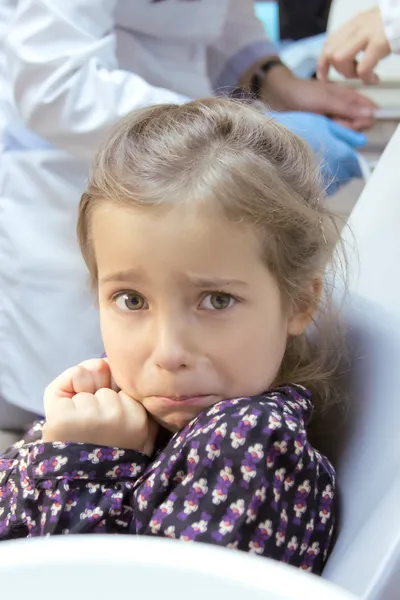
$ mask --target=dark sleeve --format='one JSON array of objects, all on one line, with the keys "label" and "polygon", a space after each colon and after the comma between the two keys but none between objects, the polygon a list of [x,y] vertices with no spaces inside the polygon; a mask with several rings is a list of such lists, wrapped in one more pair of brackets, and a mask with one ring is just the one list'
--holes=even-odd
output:
[{"label": "dark sleeve", "polygon": [[[276,413],[267,406],[253,406],[249,404],[243,410],[223,415],[214,429],[207,427],[187,443],[188,465],[186,476],[175,476],[177,482],[164,502],[155,510],[149,523],[143,529],[142,533],[203,542],[234,548],[283,561],[310,571],[320,572],[324,558],[332,533],[333,512],[331,508],[335,477],[327,464],[326,469],[322,459],[308,444],[302,421],[289,414]],[[138,489],[136,513],[140,522],[143,498]],[[322,506],[325,510],[323,523],[319,515]],[[326,493],[330,496],[324,504]]]},{"label": "dark sleeve", "polygon": [[[0,458],[0,540],[69,533],[112,532],[126,533],[132,518],[131,498],[133,487],[149,463],[149,458],[138,452],[127,450],[83,444],[43,443],[37,441],[15,446],[6,456]],[[36,437],[41,437],[41,424],[36,429]]]},{"label": "dark sleeve", "polygon": [[24,435],[22,439],[15,443],[11,446],[1,455],[0,459],[9,458],[7,459],[17,458],[22,447],[29,445],[36,442],[40,440],[42,434],[42,430],[43,422],[37,421],[32,426]]}]

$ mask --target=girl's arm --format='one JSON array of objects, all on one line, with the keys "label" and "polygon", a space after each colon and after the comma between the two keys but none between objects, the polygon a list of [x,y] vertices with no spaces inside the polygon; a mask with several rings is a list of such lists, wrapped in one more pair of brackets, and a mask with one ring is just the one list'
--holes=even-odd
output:
[{"label": "girl's arm", "polygon": [[272,403],[253,400],[248,405],[222,414],[217,426],[212,428],[209,422],[187,442],[187,475],[176,474],[172,479],[179,482],[172,489],[165,501],[153,511],[148,511],[146,493],[140,488],[135,491],[135,517],[138,521],[137,533],[204,542],[238,549],[289,563],[307,570],[320,572],[330,546],[334,519],[333,501],[334,491],[334,472],[328,461],[316,453],[308,443],[302,419],[273,407]]},{"label": "girl's arm", "polygon": [[37,424],[28,439],[13,446],[0,460],[0,540],[68,533],[125,532],[132,519],[132,509],[129,500],[132,494],[132,487],[142,474],[150,461],[148,457],[137,451],[75,443],[40,443],[42,424]]}]

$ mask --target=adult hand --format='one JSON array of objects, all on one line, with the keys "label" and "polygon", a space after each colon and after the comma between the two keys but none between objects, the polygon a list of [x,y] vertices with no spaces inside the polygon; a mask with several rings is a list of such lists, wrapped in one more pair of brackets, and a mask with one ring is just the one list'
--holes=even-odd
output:
[{"label": "adult hand", "polygon": [[111,447],[136,450],[151,456],[153,450],[158,427],[141,404],[117,389],[113,383],[110,368],[106,360],[100,359],[92,359],[66,370],[47,387],[44,397],[45,416],[46,420],[43,430],[43,442],[79,442]]},{"label": "adult hand", "polygon": [[275,113],[266,113],[296,134],[309,144],[321,164],[322,173],[328,194],[334,193],[340,186],[354,178],[358,178],[362,176],[357,154],[355,148],[362,147],[367,141],[363,134],[351,130],[333,121],[325,116],[307,113],[297,112]]},{"label": "adult hand", "polygon": [[[359,78],[364,84],[375,84],[379,82],[378,76],[372,71],[380,60],[390,54],[391,50],[385,31],[380,7],[376,6],[370,10],[360,13],[340,28],[329,37],[325,45],[318,63],[318,76],[320,80],[326,81],[330,66],[333,66],[336,70],[347,78]],[[356,60],[357,55],[361,51],[365,52],[359,61]]]},{"label": "adult hand", "polygon": [[352,89],[336,84],[315,80],[309,80],[297,78],[286,67],[276,67],[268,73],[264,95],[265,101],[271,109],[282,111],[304,111],[328,116],[355,130],[367,129],[373,125],[374,113],[377,107],[375,103],[365,96]]}]

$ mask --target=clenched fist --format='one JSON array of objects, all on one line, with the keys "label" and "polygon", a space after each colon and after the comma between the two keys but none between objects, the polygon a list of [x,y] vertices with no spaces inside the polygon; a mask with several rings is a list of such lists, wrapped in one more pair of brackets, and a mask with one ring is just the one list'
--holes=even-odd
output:
[{"label": "clenched fist", "polygon": [[148,455],[152,455],[158,427],[141,404],[117,389],[112,380],[110,368],[106,360],[100,359],[91,359],[67,370],[52,382],[46,389],[44,397],[45,416],[46,420],[43,430],[43,442],[80,442],[112,447],[136,450]]}]

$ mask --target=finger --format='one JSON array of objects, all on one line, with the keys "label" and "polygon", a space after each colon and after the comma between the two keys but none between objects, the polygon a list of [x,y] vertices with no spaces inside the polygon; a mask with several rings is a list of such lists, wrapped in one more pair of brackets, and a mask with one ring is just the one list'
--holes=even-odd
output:
[{"label": "finger", "polygon": [[373,72],[373,70],[378,63],[385,54],[382,49],[379,45],[369,44],[366,49],[364,53],[357,66],[357,75],[364,83],[369,84],[372,82],[376,81],[376,76]]},{"label": "finger", "polygon": [[333,118],[334,122],[335,122],[345,127],[356,130],[356,129],[353,125],[353,121],[348,119],[340,118]]},{"label": "finger", "polygon": [[329,70],[331,65],[331,63],[329,55],[325,53],[323,53],[319,59],[317,65],[317,78],[322,81],[326,82],[328,79]]},{"label": "finger", "polygon": [[377,73],[374,72],[373,71],[368,79],[369,80],[362,80],[365,85],[375,86],[380,84],[380,78]]},{"label": "finger", "polygon": [[357,62],[354,57],[355,55],[350,52],[345,52],[341,51],[336,53],[332,56],[331,62],[332,66],[336,69],[336,71],[348,79],[353,79],[357,77]]},{"label": "finger", "polygon": [[349,124],[343,123],[341,124],[348,127],[349,127],[355,131],[360,132],[368,131],[373,126],[374,122],[374,118],[364,117],[354,118]]},{"label": "finger", "polygon": [[122,408],[126,417],[131,419],[137,421],[138,425],[142,425],[147,424],[147,413],[145,409],[141,403],[131,397],[124,391],[120,391],[118,395],[119,396]]},{"label": "finger", "polygon": [[99,408],[97,398],[92,393],[82,392],[77,394],[72,398],[71,403],[73,408],[75,412],[75,418],[78,411],[80,420],[84,421],[87,418],[89,422],[93,418],[99,416]]},{"label": "finger", "polygon": [[366,114],[370,112],[374,113],[378,107],[378,105],[370,98],[362,93],[356,91],[351,89],[347,90],[352,93],[354,100],[359,107],[368,109],[370,110],[366,110]]},{"label": "finger", "polygon": [[317,67],[317,74],[321,80],[326,81],[331,66],[335,66],[335,57],[341,50],[348,39],[351,38],[351,33],[353,33],[353,23],[348,23],[332,34],[328,39],[323,48]]},{"label": "finger", "polygon": [[356,90],[341,84],[328,84],[331,94],[337,98],[339,98],[347,105],[353,105],[359,110],[367,115],[372,114],[376,110],[377,106],[375,102],[370,98],[364,94]]},{"label": "finger", "polygon": [[366,144],[367,140],[366,136],[360,132],[354,131],[335,122],[336,121],[330,121],[330,130],[333,135],[338,139],[348,144],[353,147],[358,148],[363,146]]},{"label": "finger", "polygon": [[51,439],[56,439],[60,441],[76,442],[82,440],[82,434],[86,434],[93,426],[93,422],[98,418],[98,410],[97,401],[93,395],[89,393],[80,393],[70,398],[62,398],[55,402],[50,402],[46,414],[46,426],[47,434],[44,430],[44,439],[51,430]]},{"label": "finger", "polygon": [[72,377],[72,387],[76,395],[77,394],[83,392],[87,393],[94,394],[96,390],[96,384],[93,373],[82,366],[78,365],[75,370]]},{"label": "finger", "polygon": [[[95,397],[90,393],[85,393],[85,392],[76,394],[69,392],[68,395],[58,395],[59,390],[53,390],[50,385],[45,391],[44,400],[44,408],[46,421],[51,421],[53,426],[61,421],[67,421],[76,418],[76,411],[81,409],[84,404],[86,409],[94,403],[90,401]],[[78,369],[75,367],[67,371],[69,371]]]},{"label": "finger", "polygon": [[109,387],[113,390],[117,392],[119,392],[121,388],[118,386],[114,378],[112,373],[111,368],[109,365],[109,360],[107,356],[103,356],[102,359],[105,363],[106,362],[109,367],[110,371],[111,381],[110,380],[110,385],[105,387]]},{"label": "finger", "polygon": [[59,399],[65,398],[70,399],[80,390],[76,390],[74,386],[74,379],[81,387],[85,380],[89,389],[83,391],[90,392],[94,385],[93,377],[87,377],[87,370],[80,366],[76,366],[68,369],[51,382],[45,391],[44,397],[46,401],[56,398]]},{"label": "finger", "polygon": [[370,119],[354,119],[352,120],[348,119],[334,118],[333,120],[344,127],[349,128],[352,130],[361,132],[366,130],[370,128]]},{"label": "finger", "polygon": [[124,419],[127,431],[131,431],[132,439],[136,439],[137,447],[140,451],[149,456],[153,453],[157,427],[155,423],[150,424],[149,415],[141,403],[137,401],[124,392],[122,391],[118,393],[124,413]]},{"label": "finger", "polygon": [[352,35],[348,35],[345,39],[344,38],[332,54],[332,64],[336,70],[347,78],[358,78],[357,69],[358,64],[356,60],[356,55],[367,47],[368,39],[363,32],[356,32]]},{"label": "finger", "polygon": [[61,415],[66,415],[70,414],[70,412],[75,410],[72,400],[73,394],[70,396],[56,396],[48,386],[45,391],[43,400],[43,404],[45,420],[47,421],[56,419],[57,421]]},{"label": "finger", "polygon": [[[95,388],[92,393],[93,393],[97,390],[104,388],[111,388],[111,371],[107,360],[100,358],[96,358],[94,359],[90,359],[82,362],[78,365],[88,370],[92,375],[95,384]],[[90,391],[88,390],[78,390],[81,391]]]},{"label": "finger", "polygon": [[332,117],[334,121],[342,125],[355,131],[366,131],[370,129],[374,125],[375,119],[374,115],[368,116],[360,116],[356,115],[356,117],[341,118],[339,117]]},{"label": "finger", "polygon": [[102,388],[104,389],[97,390],[94,397],[98,403],[99,411],[104,418],[105,419],[110,422],[120,421],[121,423],[123,420],[123,408],[119,396],[115,391],[108,388]]},{"label": "finger", "polygon": [[354,90],[333,84],[331,84],[332,88],[327,101],[326,114],[332,117],[345,119],[351,121],[357,120],[363,118],[372,120],[376,107],[374,103]]}]

